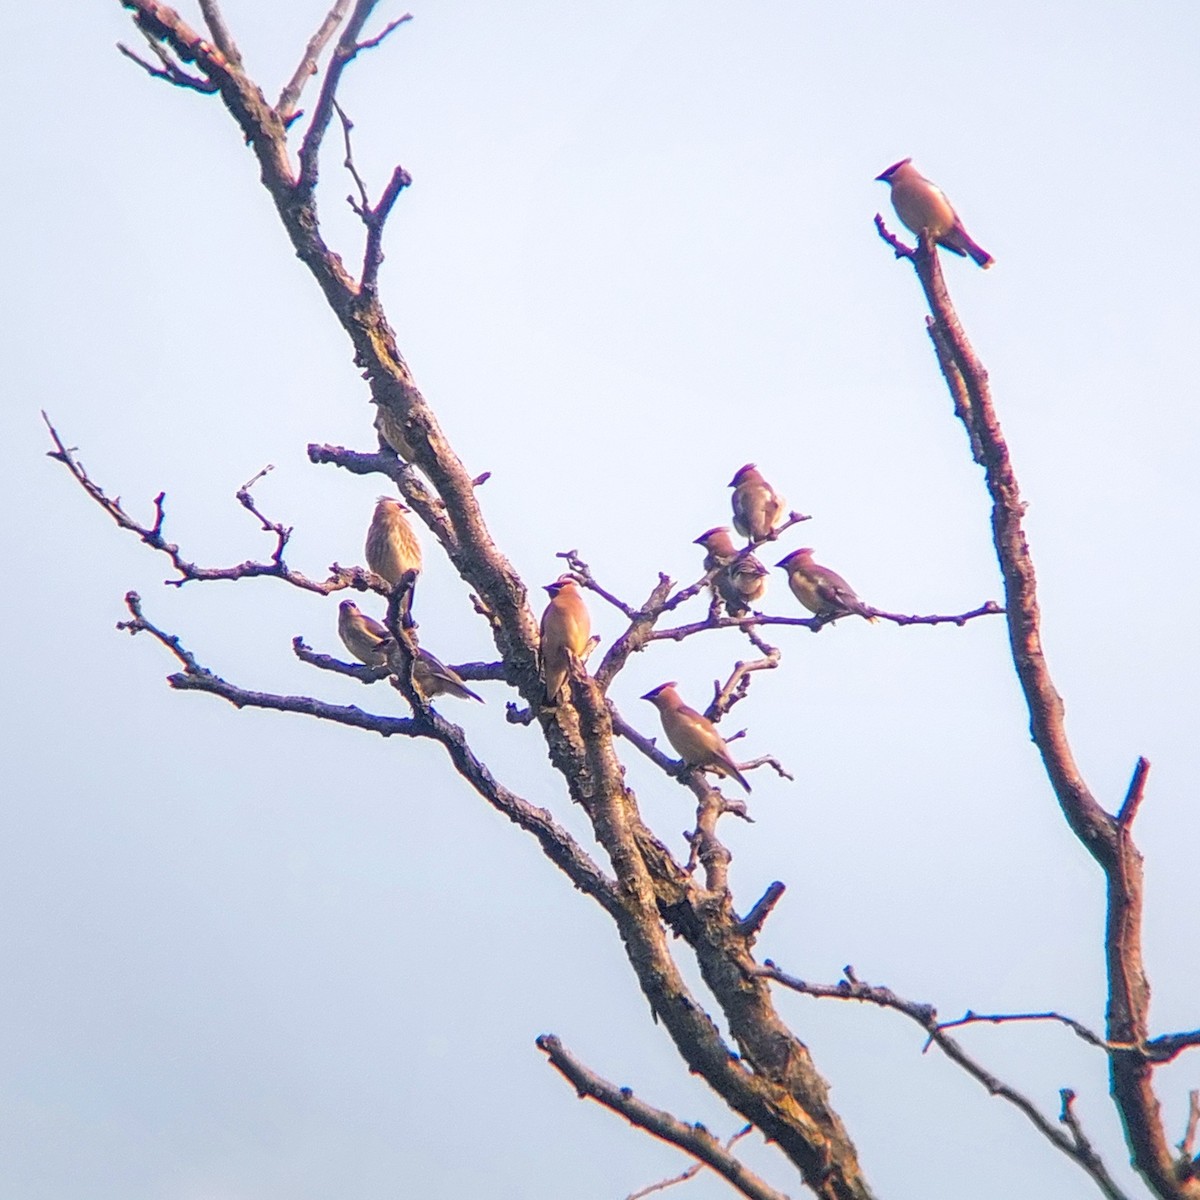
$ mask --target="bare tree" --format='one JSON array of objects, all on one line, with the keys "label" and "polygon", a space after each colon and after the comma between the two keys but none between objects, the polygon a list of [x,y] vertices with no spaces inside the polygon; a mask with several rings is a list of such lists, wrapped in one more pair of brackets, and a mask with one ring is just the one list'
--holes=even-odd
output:
[{"label": "bare tree", "polygon": [[[406,618],[413,580],[394,588],[365,568],[334,566],[325,578],[312,578],[287,563],[290,529],[260,511],[249,480],[236,498],[275,541],[269,558],[216,568],[196,564],[167,538],[162,494],[152,524],[140,523],[88,473],[52,426],[53,455],[116,523],[170,560],[178,583],[267,577],[311,592],[374,591],[389,599],[387,631],[395,653],[382,665],[344,663],[295,640],[295,655],[311,667],[373,682],[386,678],[408,703],[412,716],[390,717],[309,697],[258,692],[212,672],[129,593],[124,629],[156,638],[179,662],[171,687],[221,696],[235,705],[297,713],[381,734],[437,742],[467,786],[535,839],[547,858],[611,918],[639,986],[686,1064],[752,1129],[778,1146],[811,1191],[827,1200],[871,1197],[856,1149],[806,1045],[777,1011],[774,988],[894,1009],[919,1024],[928,1040],[990,1092],[1006,1100],[1113,1200],[1124,1195],[1080,1124],[1067,1088],[1057,1113],[1045,1111],[969,1054],[948,1030],[971,1022],[1055,1021],[1108,1057],[1112,1094],[1136,1169],[1155,1197],[1200,1198],[1200,1098],[1193,1092],[1188,1128],[1172,1146],[1153,1087],[1155,1069],[1200,1043],[1200,1029],[1153,1035],[1141,940],[1143,871],[1132,828],[1146,790],[1149,763],[1139,759],[1120,810],[1106,812],[1089,789],[1071,755],[1060,700],[1042,652],[1035,572],[1022,526],[1024,507],[986,376],[951,304],[934,246],[904,246],[878,221],[880,236],[914,269],[929,308],[928,330],[943,375],[991,497],[993,538],[1005,585],[1004,606],[986,602],[966,613],[917,615],[869,610],[868,615],[900,625],[966,622],[1003,614],[1034,737],[1064,818],[1104,874],[1106,889],[1107,1028],[1101,1034],[1060,1012],[974,1013],[943,1022],[934,1008],[860,979],[850,967],[837,983],[812,983],[755,956],[755,941],[785,889],[778,881],[745,908],[734,904],[720,821],[747,817],[745,804],[668,754],[618,711],[608,691],[633,654],[663,640],[677,642],[729,627],[744,633],[751,651],[716,688],[704,716],[715,724],[746,696],[757,673],[779,667],[782,653],[765,639],[771,625],[823,627],[831,616],[731,615],[714,599],[706,617],[684,622],[675,611],[711,588],[721,566],[683,587],[661,574],[643,603],[625,601],[603,585],[577,550],[562,551],[565,567],[584,588],[620,613],[627,626],[589,671],[581,655],[571,658],[567,699],[547,704],[539,659],[539,624],[524,583],[487,529],[474,479],[452,449],[399,350],[377,288],[386,221],[410,179],[398,165],[376,199],[354,163],[351,121],[337,101],[346,68],[408,20],[404,15],[367,34],[377,0],[336,0],[274,104],[245,72],[237,44],[214,0],[199,0],[205,33],[156,0],[122,0],[151,55],[120,49],[156,79],[220,99],[258,160],[262,181],[292,244],[349,339],[389,438],[372,451],[310,445],[310,461],[391,480],[452,564],[493,637],[496,661],[455,665],[462,679],[503,681],[518,698],[508,705],[508,721],[537,727],[572,799],[586,815],[604,860],[592,856],[555,817],[506,786],[472,748],[465,733],[431,705],[415,674],[420,634]],[[750,1170],[726,1143],[601,1078],[550,1034],[537,1042],[551,1063],[578,1091],[705,1164],[747,1197],[784,1194]],[[692,792],[697,808],[686,861],[680,861],[643,820],[621,757],[633,750]],[[335,120],[364,238],[355,270],[325,240],[317,201],[322,150]],[[728,1034],[724,1035],[680,969],[671,943],[688,947]],[[795,512],[740,552],[743,557],[807,517]],[[788,773],[787,764],[765,753],[738,767]],[[299,110],[305,87],[320,76],[310,113]]]}]

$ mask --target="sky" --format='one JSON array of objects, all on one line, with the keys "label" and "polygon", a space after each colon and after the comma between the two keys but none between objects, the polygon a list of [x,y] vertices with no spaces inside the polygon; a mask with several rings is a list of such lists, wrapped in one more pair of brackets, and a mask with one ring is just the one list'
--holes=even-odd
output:
[{"label": "sky", "polygon": [[[128,589],[205,664],[237,684],[402,713],[399,696],[299,664],[291,638],[337,654],[336,603],[269,580],[164,588],[170,565],[118,530],[45,453],[44,408],[100,484],[144,519],[165,490],[168,535],[195,562],[225,566],[272,550],[233,492],[270,462],[254,493],[266,514],[295,528],[288,561],[310,575],[358,561],[378,481],[307,463],[309,441],[373,448],[369,399],[342,335],[285,238],[238,134],[216,100],[153,82],[114,50],[138,36],[114,3],[13,9],[5,74],[7,316],[0,333],[8,617],[1,630],[8,789],[0,814],[0,1196],[36,1200],[372,1200],[389,1196],[616,1199],[686,1167],[686,1158],[574,1095],[533,1045],[551,1031],[600,1074],[723,1136],[740,1124],[683,1066],[642,1000],[609,921],[456,778],[437,749],[171,692],[163,647],[116,631]],[[477,473],[491,531],[534,590],[560,573],[558,552],[576,548],[610,590],[640,603],[662,570],[685,582],[701,573],[695,535],[728,519],[728,479],[751,459],[810,521],[780,548],[810,545],[879,609],[949,614],[1001,597],[984,489],[930,352],[917,283],[871,227],[888,194],[873,176],[907,155],[944,188],[996,267],[946,261],[948,284],[989,376],[1028,507],[1049,658],[1082,770],[1102,803],[1117,808],[1138,754],[1154,764],[1136,833],[1147,863],[1146,951],[1155,1033],[1196,1027],[1197,692],[1196,385],[1187,355],[1200,313],[1187,239],[1195,218],[1198,11],[1185,4],[748,3],[474,4],[442,0],[351,66],[343,90],[360,170],[377,191],[398,161],[414,176],[388,227],[380,287],[402,350],[461,457]],[[775,753],[797,781],[755,772],[750,823],[727,828],[735,903],[744,912],[774,878],[788,885],[758,947],[792,975],[833,982],[844,966],[942,1012],[1056,1010],[1103,1027],[1102,876],[1064,826],[1031,744],[1000,618],[934,629],[846,621],[822,632],[776,630],[784,665],[759,677],[731,720],[746,754]],[[813,1053],[880,1197],[1072,1200],[1097,1194],[1088,1179],[892,1014],[781,993],[777,1003]],[[1064,1086],[1112,1172],[1137,1197],[1099,1054],[1059,1027],[964,1029],[967,1049],[1053,1114]],[[486,707],[443,704],[504,782],[587,838],[535,731],[505,724],[503,684],[485,684]],[[619,710],[649,735],[659,730],[640,694],[669,678],[699,707],[746,650],[724,632],[639,654],[612,688]],[[324,12],[321,3],[225,2],[251,74],[276,95]],[[451,663],[491,656],[466,590],[429,540],[417,614],[426,646]],[[678,851],[692,819],[691,795],[622,748],[646,821]],[[320,200],[329,240],[352,262],[362,246],[333,136]],[[1195,1051],[1157,1074],[1169,1137],[1178,1142],[1200,1064]],[[744,1157],[789,1195],[803,1190],[777,1152],[748,1142]],[[730,1191],[704,1174],[673,1193],[704,1200]],[[591,601],[605,646],[622,630],[617,613]],[[798,611],[775,571],[766,608]]]}]

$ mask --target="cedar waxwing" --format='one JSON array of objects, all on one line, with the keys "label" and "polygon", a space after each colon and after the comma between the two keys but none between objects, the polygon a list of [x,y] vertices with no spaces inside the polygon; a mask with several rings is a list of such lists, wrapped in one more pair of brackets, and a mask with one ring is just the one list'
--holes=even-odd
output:
[{"label": "cedar waxwing", "polygon": [[414,452],[401,421],[391,408],[373,399],[377,411],[374,421],[374,426],[380,438],[405,462],[413,462]]},{"label": "cedar waxwing", "polygon": [[968,235],[955,211],[942,191],[914,168],[910,157],[888,167],[876,180],[890,184],[892,203],[898,216],[908,229],[920,236],[924,230],[936,243],[961,256],[969,255],[982,268],[989,268],[995,260]]},{"label": "cedar waxwing", "polygon": [[348,651],[362,663],[374,667],[387,665],[389,648],[394,644],[390,634],[383,624],[361,612],[354,601],[347,599],[339,604],[338,633]]},{"label": "cedar waxwing", "polygon": [[658,709],[664,731],[670,743],[689,767],[712,770],[721,777],[733,777],[749,794],[751,787],[739,770],[724,741],[711,721],[684,703],[676,690],[674,681],[657,686],[642,697]]},{"label": "cedar waxwing", "polygon": [[548,705],[556,704],[568,677],[570,657],[581,661],[587,649],[591,634],[589,614],[575,579],[566,574],[544,589],[552,596],[541,618],[541,654],[542,673],[545,684],[545,700]]},{"label": "cedar waxwing", "polygon": [[425,649],[419,649],[414,659],[412,671],[414,684],[428,700],[444,694],[463,699],[472,699],[484,704],[482,698],[468,688],[460,676]]},{"label": "cedar waxwing", "polygon": [[730,616],[739,617],[749,612],[749,603],[759,599],[765,594],[768,571],[755,556],[747,554],[740,556],[731,539],[728,527],[714,527],[693,541],[706,549],[704,568],[707,573],[722,567],[713,578],[713,588],[723,601]]},{"label": "cedar waxwing", "polygon": [[365,551],[368,568],[389,583],[394,590],[409,571],[421,572],[422,556],[420,545],[404,514],[411,511],[393,497],[381,496],[378,500],[366,538]]},{"label": "cedar waxwing", "polygon": [[766,481],[753,463],[748,463],[739,469],[728,486],[735,489],[732,496],[733,524],[738,533],[752,541],[757,542],[767,539],[785,512],[785,502]]},{"label": "cedar waxwing", "polygon": [[812,548],[801,548],[788,555],[776,565],[787,570],[791,591],[803,606],[821,618],[832,619],[854,613],[872,622],[876,620],[871,610],[861,602],[854,591],[844,579],[833,571],[812,561]]},{"label": "cedar waxwing", "polygon": [[693,544],[701,545],[706,551],[703,567],[706,573],[720,566],[728,566],[737,556],[738,550],[734,545],[727,526],[720,526],[708,530],[695,539]]},{"label": "cedar waxwing", "polygon": [[769,572],[756,556],[748,554],[738,559],[717,576],[718,587],[728,613],[733,617],[743,616],[751,611],[750,605],[765,594]]}]

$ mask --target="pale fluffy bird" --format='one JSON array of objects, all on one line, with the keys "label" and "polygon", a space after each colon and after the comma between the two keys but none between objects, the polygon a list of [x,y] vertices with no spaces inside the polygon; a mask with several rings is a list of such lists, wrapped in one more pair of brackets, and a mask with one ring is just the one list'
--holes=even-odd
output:
[{"label": "pale fluffy bird", "polygon": [[683,702],[676,689],[676,683],[672,681],[660,685],[644,695],[642,699],[649,701],[658,709],[664,732],[671,745],[688,766],[703,770],[713,770],[718,776],[734,778],[749,794],[751,788],[730,753],[727,745],[712,722]]},{"label": "pale fluffy bird", "polygon": [[540,656],[546,703],[552,705],[557,703],[568,676],[571,657],[581,661],[587,650],[591,635],[590,617],[576,580],[565,574],[545,588],[551,598],[541,618],[541,643]]},{"label": "pale fluffy bird", "polygon": [[382,495],[378,500],[367,535],[365,549],[367,564],[370,570],[381,577],[394,589],[399,585],[409,571],[419,573],[422,566],[422,552],[415,533],[405,516],[410,510],[394,498]]},{"label": "pale fluffy bird", "polygon": [[728,486],[734,489],[732,497],[733,523],[738,533],[752,542],[758,542],[768,538],[785,514],[785,501],[764,478],[754,463],[746,463],[735,475]]},{"label": "pale fluffy bird", "polygon": [[892,165],[875,179],[890,184],[892,204],[897,214],[908,229],[919,236],[924,232],[938,244],[960,256],[968,255],[982,268],[989,268],[995,260],[971,238],[944,193],[913,166],[910,157]]},{"label": "pale fluffy bird", "polygon": [[787,571],[791,591],[804,607],[821,618],[830,620],[850,614],[857,614],[872,622],[876,620],[872,610],[861,601],[845,579],[832,570],[812,561],[812,548],[800,548],[775,564]]},{"label": "pale fluffy bird", "polygon": [[713,578],[712,587],[721,598],[730,616],[741,617],[750,611],[749,605],[758,600],[765,594],[768,570],[754,555],[738,551],[732,541],[728,526],[711,528],[693,541],[706,550],[703,566],[706,572],[718,571]]}]

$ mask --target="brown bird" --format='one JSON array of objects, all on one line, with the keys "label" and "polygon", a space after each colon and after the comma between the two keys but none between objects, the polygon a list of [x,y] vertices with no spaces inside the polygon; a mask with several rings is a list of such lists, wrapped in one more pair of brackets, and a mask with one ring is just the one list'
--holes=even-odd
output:
[{"label": "brown bird", "polygon": [[728,486],[734,488],[732,499],[733,523],[737,532],[751,541],[758,542],[768,538],[785,512],[785,502],[766,481],[753,463],[748,463],[739,469]]},{"label": "brown bird", "polygon": [[918,235],[925,233],[938,244],[960,256],[968,255],[982,268],[989,268],[995,260],[971,238],[943,192],[914,168],[910,157],[891,165],[875,179],[890,184],[893,207],[905,226]]},{"label": "brown bird", "polygon": [[802,605],[821,618],[830,620],[850,614],[857,614],[872,622],[877,620],[870,608],[863,604],[849,584],[837,573],[812,561],[812,548],[801,548],[789,554],[776,565],[787,570],[790,589]]},{"label": "brown bird", "polygon": [[713,770],[718,776],[734,778],[749,794],[751,788],[734,761],[726,744],[711,721],[684,703],[677,691],[675,682],[671,681],[660,685],[641,697],[655,705],[659,712],[664,731],[670,743],[688,766],[704,770]]},{"label": "brown bird", "polygon": [[373,667],[386,666],[390,649],[394,646],[394,642],[385,626],[378,621],[361,612],[354,601],[347,599],[339,604],[338,631],[340,637],[349,652],[362,663]]},{"label": "brown bird", "polygon": [[415,456],[412,445],[407,436],[402,423],[398,416],[389,406],[376,400],[371,400],[376,407],[374,426],[380,438],[402,459],[407,462],[412,462]]},{"label": "brown bird", "polygon": [[378,500],[366,538],[365,551],[368,568],[384,579],[394,590],[409,571],[419,573],[422,565],[421,547],[412,528],[404,515],[411,511],[393,497],[381,496]]},{"label": "brown bird", "polygon": [[721,526],[709,530],[693,541],[706,549],[703,566],[706,572],[717,570],[712,582],[713,589],[722,599],[729,614],[736,617],[744,615],[750,611],[749,604],[759,599],[765,594],[768,572],[764,565],[753,555],[738,551],[732,542],[728,527]]},{"label": "brown bird", "polygon": [[694,544],[702,546],[707,551],[702,565],[706,573],[720,566],[727,566],[737,557],[738,551],[733,542],[727,526],[719,526],[707,530],[694,540]]},{"label": "brown bird", "polygon": [[557,703],[568,676],[571,657],[581,661],[587,649],[591,634],[589,614],[575,579],[565,574],[544,589],[552,596],[541,618],[541,661],[546,703],[552,705]]},{"label": "brown bird", "polygon": [[481,697],[469,689],[461,677],[451,668],[446,666],[431,653],[423,648],[418,650],[412,669],[414,684],[428,700],[444,694],[463,699],[470,699],[484,703]]},{"label": "brown bird", "polygon": [[769,572],[760,560],[752,554],[745,554],[724,570],[717,578],[718,588],[730,616],[739,617],[748,614],[751,610],[750,606],[765,594]]}]

